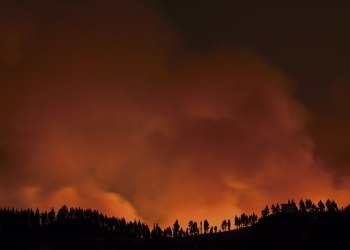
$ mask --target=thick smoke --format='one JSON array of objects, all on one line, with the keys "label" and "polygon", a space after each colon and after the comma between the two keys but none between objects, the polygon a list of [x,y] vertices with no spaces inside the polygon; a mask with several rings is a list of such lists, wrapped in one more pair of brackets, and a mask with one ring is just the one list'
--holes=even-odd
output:
[{"label": "thick smoke", "polygon": [[[148,223],[158,222],[167,227],[177,218],[184,226],[190,219],[199,220],[207,219],[213,224],[243,211],[259,213],[266,204],[301,198],[322,199],[330,197],[346,202],[348,188],[344,186],[336,189],[323,161],[315,159],[313,141],[306,131],[305,109],[293,97],[293,81],[262,58],[250,53],[227,47],[218,48],[209,53],[197,55],[186,52],[172,28],[158,13],[139,3],[103,5],[91,2],[73,5],[62,2],[55,4],[32,4],[25,6],[18,12],[18,6],[3,4],[6,10],[1,18],[6,21],[0,30],[3,43],[1,51],[0,132],[0,205],[49,209],[53,206],[57,209],[63,204],[70,206],[92,207],[108,214],[129,219],[140,218]],[[14,13],[23,17],[18,19]]]}]

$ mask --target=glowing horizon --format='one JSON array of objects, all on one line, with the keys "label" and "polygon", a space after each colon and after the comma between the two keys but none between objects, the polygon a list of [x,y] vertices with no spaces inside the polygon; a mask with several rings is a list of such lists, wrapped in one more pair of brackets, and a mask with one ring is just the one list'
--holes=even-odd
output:
[{"label": "glowing horizon", "polygon": [[260,216],[261,211],[266,205],[308,198],[314,202],[333,198],[340,207],[350,204],[350,190],[346,154],[349,122],[347,116],[348,99],[344,94],[348,88],[347,81],[334,84],[333,97],[339,107],[331,116],[316,116],[294,95],[298,86],[296,81],[263,56],[243,48],[220,44],[205,52],[198,52],[188,49],[174,27],[168,23],[161,13],[137,2],[100,5],[92,2],[66,9],[64,4],[27,5],[19,19],[11,15],[12,3],[4,4],[8,12],[1,14],[1,20],[6,20],[7,26],[0,26],[0,32],[6,42],[0,48],[0,72],[2,76],[0,96],[0,207],[31,207],[46,210],[63,205],[96,209],[108,215],[130,220],[139,219],[151,226],[156,222],[163,228],[172,225],[176,219],[184,229],[189,220],[200,221],[208,220],[210,224],[220,226],[223,219],[232,219],[243,212]]}]

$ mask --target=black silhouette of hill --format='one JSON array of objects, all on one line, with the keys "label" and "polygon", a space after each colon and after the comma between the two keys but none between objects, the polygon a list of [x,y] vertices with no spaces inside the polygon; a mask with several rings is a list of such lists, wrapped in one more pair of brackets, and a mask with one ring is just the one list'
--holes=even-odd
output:
[{"label": "black silhouette of hill", "polygon": [[[173,228],[169,227],[163,230],[155,224],[152,230],[145,224],[139,221],[127,222],[122,218],[108,217],[95,210],[75,208],[68,210],[65,205],[56,214],[53,209],[48,213],[30,209],[18,211],[14,209],[0,209],[0,249],[81,249],[89,250],[96,249],[200,249],[323,249],[336,249],[340,246],[345,249],[349,248],[350,224],[350,213],[348,207],[344,209],[331,209],[312,212],[300,209],[292,213],[276,211],[271,215],[265,215],[250,226],[245,226],[241,223],[237,223],[237,227],[244,227],[236,230],[226,230],[225,219],[222,225],[222,232],[216,233],[212,230],[201,231],[188,227],[186,232],[175,223]],[[190,221],[189,226],[198,225]],[[247,219],[248,215],[239,217]]]}]

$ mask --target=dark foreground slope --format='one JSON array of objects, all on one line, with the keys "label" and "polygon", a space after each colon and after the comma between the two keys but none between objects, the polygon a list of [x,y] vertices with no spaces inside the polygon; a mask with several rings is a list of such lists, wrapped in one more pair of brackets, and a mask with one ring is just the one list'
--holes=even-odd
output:
[{"label": "dark foreground slope", "polygon": [[69,222],[58,224],[53,224],[48,227],[43,227],[39,230],[5,231],[0,229],[0,249],[87,249],[97,249],[101,250],[108,249],[323,249],[327,248],[332,249],[350,249],[350,225],[349,214],[344,212],[338,212],[336,213],[308,213],[282,214],[272,215],[263,219],[251,227],[227,232],[200,235],[181,238],[162,237],[155,239],[149,238],[145,239],[130,237],[116,236],[108,231],[102,230],[97,226],[91,223],[85,222]]},{"label": "dark foreground slope", "polygon": [[337,212],[335,213],[306,213],[278,214],[260,220],[258,224],[253,227],[249,237],[250,245],[258,248],[281,249],[325,249],[325,247],[332,249],[338,249],[340,248],[349,249],[350,224],[349,213],[341,212]]}]

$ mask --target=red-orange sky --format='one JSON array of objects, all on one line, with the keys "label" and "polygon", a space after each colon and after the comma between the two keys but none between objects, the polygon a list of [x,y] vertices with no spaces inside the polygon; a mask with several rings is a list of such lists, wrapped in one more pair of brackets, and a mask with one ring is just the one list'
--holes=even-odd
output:
[{"label": "red-orange sky", "polygon": [[[229,32],[223,23],[213,21],[208,27],[208,43],[204,42],[203,30],[199,30],[196,39],[190,38],[180,19],[174,14],[181,6],[163,6],[156,1],[146,4],[136,1],[119,4],[96,1],[84,1],[73,4],[68,1],[10,1],[0,1],[0,206],[26,208],[59,209],[60,205],[87,207],[130,220],[139,218],[150,225],[157,221],[162,226],[172,225],[176,218],[184,228],[189,220],[207,220],[213,225],[242,212],[259,214],[266,204],[282,203],[290,199],[310,198],[315,202],[321,199],[334,198],[340,207],[350,204],[349,158],[349,82],[346,72],[329,67],[328,75],[310,65],[310,72],[302,77],[303,58],[299,58],[294,67],[279,63],[278,57],[268,56],[268,47],[263,50],[257,45],[274,41],[275,33],[266,33],[266,40],[234,43],[228,39],[210,40],[210,32],[215,33],[214,24],[223,32]],[[330,82],[317,85],[317,79],[334,74]],[[198,12],[190,13],[205,21],[199,5]],[[241,8],[245,18],[250,7]],[[343,58],[333,62],[340,67]],[[236,23],[240,33],[245,28]],[[314,95],[310,94],[312,86],[316,86]],[[271,55],[279,53],[275,50],[271,50]],[[319,88],[324,89],[323,98]],[[306,61],[310,59],[305,51]]]}]

